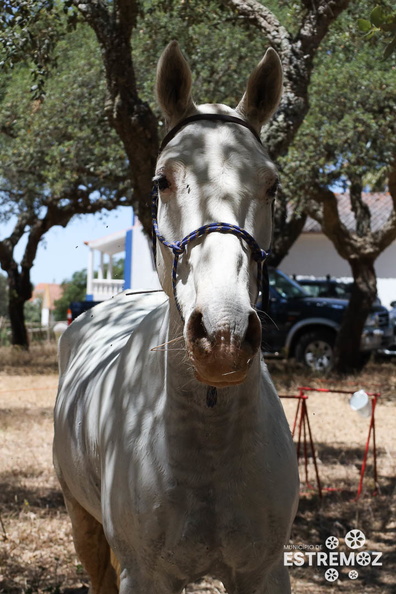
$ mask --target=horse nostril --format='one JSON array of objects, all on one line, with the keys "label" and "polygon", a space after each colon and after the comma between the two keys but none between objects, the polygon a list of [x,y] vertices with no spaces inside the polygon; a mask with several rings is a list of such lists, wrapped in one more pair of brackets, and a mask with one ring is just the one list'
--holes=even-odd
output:
[{"label": "horse nostril", "polygon": [[193,342],[201,339],[208,338],[208,334],[203,321],[203,315],[201,311],[195,310],[191,315],[188,322],[187,333],[187,337],[188,341]]},{"label": "horse nostril", "polygon": [[246,333],[244,339],[243,343],[248,344],[252,349],[255,353],[258,350],[261,344],[262,330],[260,319],[256,313],[252,312],[249,316],[248,321],[248,325]]}]

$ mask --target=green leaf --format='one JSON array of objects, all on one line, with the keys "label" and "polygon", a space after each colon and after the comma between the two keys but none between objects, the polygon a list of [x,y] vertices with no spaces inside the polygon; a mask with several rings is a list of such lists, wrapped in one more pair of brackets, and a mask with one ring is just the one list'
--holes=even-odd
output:
[{"label": "green leaf", "polygon": [[391,43],[386,46],[384,53],[384,58],[385,60],[390,57],[392,53],[396,50],[396,36],[391,42]]},{"label": "green leaf", "polygon": [[371,22],[365,19],[358,19],[357,23],[358,27],[359,30],[365,33],[369,32],[371,29]]},{"label": "green leaf", "polygon": [[386,20],[386,16],[383,10],[380,6],[376,6],[372,11],[370,15],[370,19],[371,23],[375,25],[376,27],[380,27],[382,23]]},{"label": "green leaf", "polygon": [[378,28],[372,28],[364,37],[364,39],[368,40],[372,39],[379,30]]}]

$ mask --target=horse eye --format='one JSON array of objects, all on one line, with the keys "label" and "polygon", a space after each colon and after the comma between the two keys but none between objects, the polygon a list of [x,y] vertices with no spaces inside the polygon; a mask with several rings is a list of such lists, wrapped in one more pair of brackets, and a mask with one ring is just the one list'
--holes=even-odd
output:
[{"label": "horse eye", "polygon": [[170,186],[168,181],[165,175],[158,175],[153,178],[153,182],[157,185],[158,190],[163,191],[169,188]]},{"label": "horse eye", "polygon": [[277,178],[273,184],[269,189],[267,192],[269,196],[274,197],[275,197],[279,186],[279,179]]}]

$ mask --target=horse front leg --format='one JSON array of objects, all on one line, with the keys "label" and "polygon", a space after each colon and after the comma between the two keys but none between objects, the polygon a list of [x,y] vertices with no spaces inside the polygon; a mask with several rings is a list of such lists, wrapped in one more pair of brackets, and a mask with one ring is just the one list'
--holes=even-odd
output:
[{"label": "horse front leg", "polygon": [[118,589],[117,562],[106,539],[102,525],[81,506],[70,494],[67,489],[64,489],[64,496],[67,510],[71,519],[74,544],[76,552],[91,580],[91,586],[89,590],[89,594],[118,594]]},{"label": "horse front leg", "polygon": [[137,564],[128,562],[128,568],[121,569],[120,580],[120,585],[119,594],[181,594],[186,584],[184,581],[165,574],[161,574],[156,571],[142,571],[142,567]]}]

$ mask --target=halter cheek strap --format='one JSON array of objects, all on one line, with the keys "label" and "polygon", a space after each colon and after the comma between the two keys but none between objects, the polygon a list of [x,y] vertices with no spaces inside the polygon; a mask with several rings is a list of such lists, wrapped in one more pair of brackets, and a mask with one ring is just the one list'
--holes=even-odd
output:
[{"label": "halter cheek strap", "polygon": [[[177,268],[180,255],[184,253],[188,245],[197,239],[213,232],[232,234],[246,242],[251,251],[253,259],[257,262],[258,269],[257,278],[258,286],[260,290],[262,275],[262,268],[264,264],[271,252],[261,249],[255,239],[244,229],[236,225],[222,222],[212,223],[205,225],[190,233],[181,240],[173,243],[166,240],[164,236],[160,233],[157,220],[158,202],[158,187],[156,184],[152,190],[152,203],[153,245],[154,259],[156,255],[156,239],[158,239],[162,244],[171,249],[174,255],[172,274],[172,287],[176,305],[182,319],[184,321],[180,305],[178,301],[176,288],[177,280]],[[237,124],[249,129],[261,145],[261,140],[255,129],[250,126],[247,122],[237,117],[223,114],[204,114],[200,113],[185,119],[178,123],[165,137],[160,146],[160,153],[183,127],[193,122],[203,120],[218,121]]]}]

